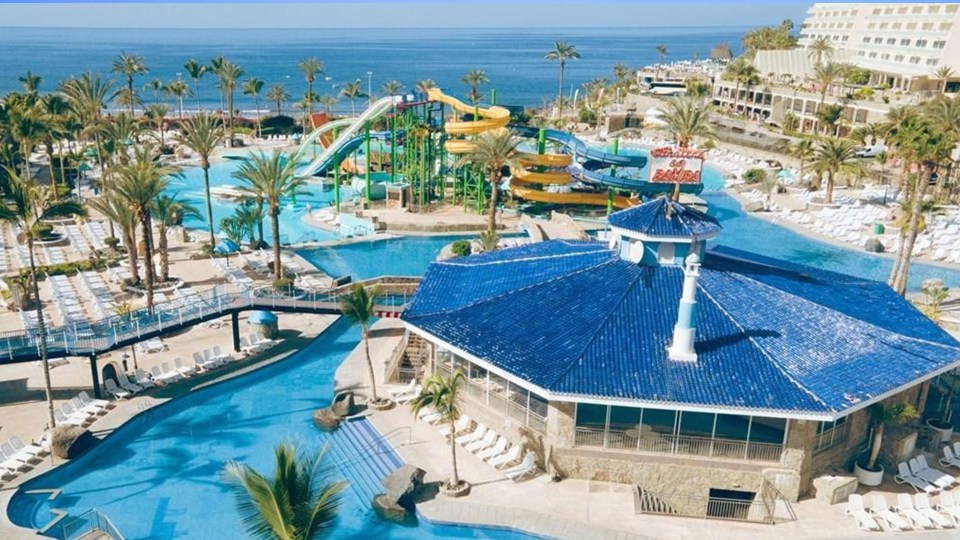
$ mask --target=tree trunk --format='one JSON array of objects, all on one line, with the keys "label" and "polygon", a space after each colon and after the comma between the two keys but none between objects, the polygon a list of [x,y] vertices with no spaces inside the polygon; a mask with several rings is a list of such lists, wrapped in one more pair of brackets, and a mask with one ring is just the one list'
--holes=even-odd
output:
[{"label": "tree trunk", "polygon": [[832,204],[833,191],[834,187],[834,172],[828,169],[827,174],[827,178],[826,193],[825,202],[828,204]]},{"label": "tree trunk", "polygon": [[[65,168],[63,144],[61,138],[58,158],[60,167],[60,179],[62,185],[67,186],[65,175]],[[78,175],[76,180],[78,193],[79,198],[79,170]]]},{"label": "tree trunk", "polygon": [[50,177],[51,184],[53,189],[55,200],[60,198],[56,177],[54,170],[53,163],[53,152],[52,143],[44,143],[45,150],[48,160],[48,170]]},{"label": "tree trunk", "polygon": [[255,104],[257,111],[257,138],[262,138],[261,116],[258,98],[257,94],[254,94]]},{"label": "tree trunk", "polygon": [[271,203],[270,207],[271,225],[272,233],[275,279],[281,279],[284,277],[280,254],[280,243],[279,220],[279,215],[280,211],[278,205]]},{"label": "tree trunk", "polygon": [[149,215],[145,210],[141,210],[139,218],[141,225],[144,243],[145,243],[144,264],[146,300],[147,302],[146,306],[148,310],[152,312],[154,306],[153,301],[154,277],[154,270],[152,258],[152,233],[150,227],[150,222]]},{"label": "tree trunk", "polygon": [[131,279],[134,284],[139,284],[140,280],[138,265],[138,258],[136,240],[136,232],[135,225],[130,225],[123,228],[123,234],[128,256],[128,263],[130,267]]},{"label": "tree trunk", "polygon": [[202,110],[200,94],[200,81],[199,77],[194,79],[195,83],[195,95],[197,103],[197,109],[198,113]]},{"label": "tree trunk", "polygon": [[127,82],[130,113],[131,117],[135,117],[134,101],[134,97],[133,82],[132,76],[128,76]]},{"label": "tree trunk", "polygon": [[183,96],[181,95],[177,96],[178,102],[178,118],[181,124],[182,124],[183,116]]},{"label": "tree trunk", "polygon": [[454,487],[460,486],[460,479],[459,479],[456,450],[457,445],[455,441],[455,420],[451,418],[450,423],[451,436],[450,440],[452,463],[452,482]]},{"label": "tree trunk", "polygon": [[734,101],[734,114],[738,113],[739,90],[741,82],[738,78],[735,88]]},{"label": "tree trunk", "polygon": [[917,184],[914,189],[914,196],[908,228],[906,242],[903,249],[902,260],[899,277],[894,286],[895,291],[902,296],[905,296],[911,261],[913,248],[919,233],[918,226],[922,211],[923,200],[929,180],[928,175],[921,175],[918,170],[917,180]]},{"label": "tree trunk", "polygon": [[314,112],[312,98],[313,93],[312,92],[312,80],[308,80],[307,97],[306,95],[308,106],[308,114],[312,116],[313,112]]},{"label": "tree trunk", "polygon": [[366,358],[371,388],[372,402],[378,402],[379,400],[377,392],[377,387],[374,369],[372,360],[370,356],[369,345],[369,330],[365,325],[362,330],[362,337],[364,344]]},{"label": "tree trunk", "polygon": [[262,249],[265,244],[264,234],[263,219],[263,203],[262,199],[258,198],[257,203],[259,209],[257,223],[259,242],[258,249]]},{"label": "tree trunk", "polygon": [[234,134],[234,123],[233,100],[233,89],[231,85],[227,92],[228,123],[228,137],[229,135],[228,147],[233,148],[234,144],[233,136]]},{"label": "tree trunk", "polygon": [[491,205],[488,217],[488,233],[496,233],[496,217],[499,192],[500,175],[499,171],[491,177]]},{"label": "tree trunk", "polygon": [[169,277],[169,259],[167,237],[167,228],[164,226],[160,226],[158,230],[158,248],[160,255],[160,277],[159,282],[164,283],[168,281]]},{"label": "tree trunk", "polygon": [[561,61],[560,68],[560,73],[558,91],[558,98],[557,102],[558,112],[558,119],[562,119],[563,99],[563,88],[564,70],[564,66]]},{"label": "tree trunk", "polygon": [[880,422],[875,429],[874,432],[870,456],[866,467],[871,470],[875,468],[880,453],[884,432],[884,424]]},{"label": "tree trunk", "polygon": [[37,325],[42,368],[44,376],[45,396],[48,408],[50,427],[55,427],[56,423],[52,398],[52,389],[47,347],[47,336],[42,303],[39,292],[33,246],[34,245],[32,236],[28,231],[27,240],[29,254],[30,274],[34,298],[36,303]]},{"label": "tree trunk", "polygon": [[205,194],[208,226],[210,237],[211,250],[215,245],[216,241],[214,229],[212,210],[212,204],[209,179],[209,169],[210,165],[207,158],[205,156],[202,161],[202,167],[204,175],[204,186]]}]

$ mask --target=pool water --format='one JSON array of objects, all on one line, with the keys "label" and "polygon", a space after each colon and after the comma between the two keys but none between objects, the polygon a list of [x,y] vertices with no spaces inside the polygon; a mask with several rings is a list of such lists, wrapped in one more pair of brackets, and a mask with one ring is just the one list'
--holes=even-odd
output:
[{"label": "pool water", "polygon": [[456,240],[477,238],[477,235],[444,235],[442,236],[410,236],[386,240],[364,241],[336,246],[312,248],[297,250],[298,254],[329,275],[336,277],[347,275],[359,280],[372,278],[384,275],[403,276],[416,276],[423,275],[430,263],[434,261],[444,246]]},{"label": "pool water", "polygon": [[[237,459],[264,473],[272,473],[273,446],[282,441],[295,440],[314,449],[326,445],[337,448],[327,456],[331,464],[342,463],[343,456],[361,453],[349,449],[362,447],[355,429],[324,433],[312,426],[311,411],[328,404],[332,394],[334,373],[338,365],[359,342],[359,327],[337,322],[310,345],[284,361],[188,395],[137,416],[82,457],[27,483],[13,498],[7,511],[14,524],[35,529],[51,520],[50,507],[64,510],[74,517],[94,507],[107,515],[127,538],[169,539],[174,538],[220,539],[245,537],[233,496],[220,477],[225,462]],[[350,482],[331,538],[417,539],[422,538],[480,538],[499,539],[531,537],[510,531],[433,525],[425,522],[414,528],[391,525],[376,518],[367,500],[384,470],[400,462],[395,457],[371,457],[375,462],[338,467],[334,474]],[[23,491],[54,488],[64,490],[54,501],[46,501],[47,495],[27,495]]]}]

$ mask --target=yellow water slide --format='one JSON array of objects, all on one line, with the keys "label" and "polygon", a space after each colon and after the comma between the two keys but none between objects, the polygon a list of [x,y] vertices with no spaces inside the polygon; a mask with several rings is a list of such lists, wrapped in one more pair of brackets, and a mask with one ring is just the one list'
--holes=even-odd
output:
[{"label": "yellow water slide", "polygon": [[[510,120],[510,113],[508,109],[497,106],[491,106],[487,108],[482,108],[469,105],[453,97],[446,95],[438,88],[431,88],[426,91],[429,100],[446,104],[456,111],[462,113],[476,113],[480,118],[469,121],[454,121],[446,122],[444,127],[446,132],[453,135],[472,135],[506,127]],[[448,151],[453,153],[448,144]]]}]

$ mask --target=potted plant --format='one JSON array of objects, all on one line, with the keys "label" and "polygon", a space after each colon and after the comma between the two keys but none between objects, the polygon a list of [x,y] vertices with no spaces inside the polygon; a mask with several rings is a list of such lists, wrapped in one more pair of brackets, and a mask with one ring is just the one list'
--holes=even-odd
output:
[{"label": "potted plant", "polygon": [[926,420],[926,425],[939,435],[941,442],[949,442],[952,437],[954,429],[952,422],[952,401],[957,390],[958,376],[952,373],[948,373],[940,376],[937,383],[941,390],[943,406],[942,412],[943,416],[939,418]]},{"label": "potted plant", "polygon": [[412,410],[415,415],[425,408],[432,407],[440,417],[440,422],[449,424],[452,465],[452,473],[449,480],[440,483],[440,492],[450,497],[461,497],[467,495],[471,487],[469,483],[459,478],[457,463],[457,447],[455,434],[456,430],[455,425],[461,415],[459,404],[459,392],[464,376],[462,370],[458,369],[447,378],[435,372],[424,384],[422,391],[411,403]]},{"label": "potted plant", "polygon": [[866,486],[879,486],[882,482],[884,471],[883,467],[878,464],[878,460],[883,441],[884,432],[886,424],[901,424],[918,417],[918,413],[913,406],[900,403],[888,406],[878,403],[869,407],[870,419],[873,430],[871,448],[866,460],[858,460],[853,468],[859,483]]}]

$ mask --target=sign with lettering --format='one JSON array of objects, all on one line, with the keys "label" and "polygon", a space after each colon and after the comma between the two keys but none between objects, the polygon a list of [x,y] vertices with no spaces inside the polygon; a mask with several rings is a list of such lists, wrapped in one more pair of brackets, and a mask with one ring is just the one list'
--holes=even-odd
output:
[{"label": "sign with lettering", "polygon": [[704,151],[695,149],[676,147],[660,147],[650,151],[651,162],[650,175],[650,183],[700,184],[704,158]]}]

